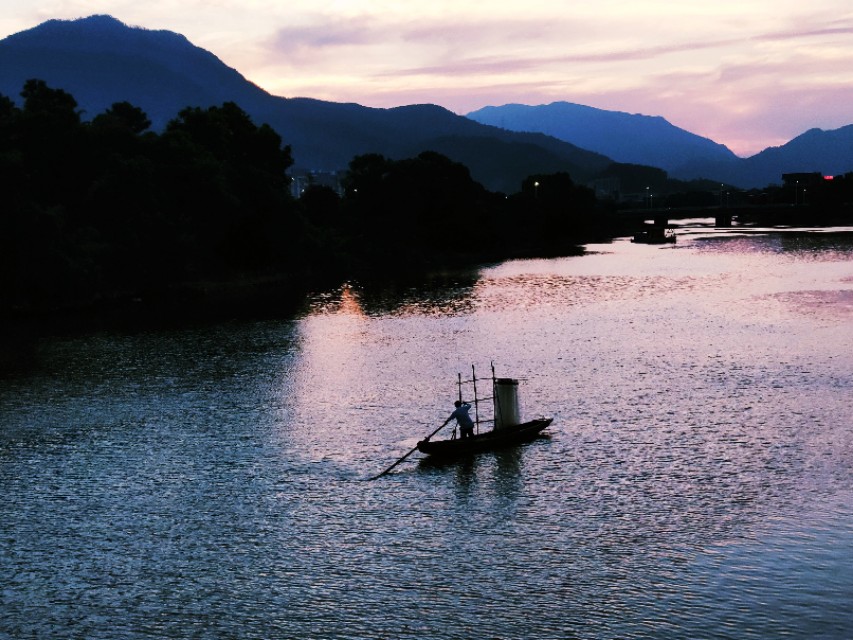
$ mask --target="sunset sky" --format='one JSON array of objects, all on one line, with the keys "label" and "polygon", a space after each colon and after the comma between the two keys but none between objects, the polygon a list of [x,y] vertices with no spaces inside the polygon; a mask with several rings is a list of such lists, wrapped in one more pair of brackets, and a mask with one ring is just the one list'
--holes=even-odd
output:
[{"label": "sunset sky", "polygon": [[484,106],[511,103],[537,104],[566,101],[612,110],[663,116],[675,125],[726,145],[739,155],[751,155],[768,146],[782,144],[813,127],[832,129],[853,123],[853,4],[848,0],[723,0],[562,2],[538,0],[520,2],[440,0],[395,2],[363,0],[314,1],[294,0],[3,0],[0,37],[25,30],[51,18],[67,19],[107,13],[130,25],[179,32],[276,96],[301,96],[380,107],[429,102],[463,114]]}]

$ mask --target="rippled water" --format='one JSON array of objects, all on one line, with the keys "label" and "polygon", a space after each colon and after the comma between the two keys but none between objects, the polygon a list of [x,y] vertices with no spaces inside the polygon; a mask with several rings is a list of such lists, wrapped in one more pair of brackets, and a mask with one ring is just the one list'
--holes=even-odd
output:
[{"label": "rippled water", "polygon": [[[314,296],[300,318],[171,331],[116,333],[50,340],[41,345],[32,371],[0,381],[0,638],[853,638],[853,283],[853,243],[850,233],[740,233],[685,226],[675,246],[657,247],[618,241],[573,258],[511,262],[395,287],[349,286]],[[450,414],[457,372],[468,373],[473,362],[484,376],[493,360],[499,375],[521,376],[522,414],[555,416],[550,435],[526,446],[443,465],[425,464],[417,454],[380,480],[368,482]]]}]

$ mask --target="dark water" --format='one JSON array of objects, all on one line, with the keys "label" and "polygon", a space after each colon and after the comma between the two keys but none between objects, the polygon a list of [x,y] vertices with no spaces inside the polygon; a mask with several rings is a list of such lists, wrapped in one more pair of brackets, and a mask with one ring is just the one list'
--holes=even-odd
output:
[{"label": "dark water", "polygon": [[[33,371],[0,382],[0,638],[851,638],[853,633],[853,245],[849,233],[738,234],[684,227],[676,245],[661,248],[624,242],[592,247],[586,257],[514,262],[382,290],[354,286],[315,296],[305,314],[294,320],[226,324],[204,329],[109,334],[52,340],[41,345]],[[455,376],[476,364],[484,376],[493,360],[499,375],[521,377],[522,414],[555,416],[550,436],[526,446],[442,466],[424,464],[417,454],[383,479],[366,482],[444,420],[455,396]]]}]

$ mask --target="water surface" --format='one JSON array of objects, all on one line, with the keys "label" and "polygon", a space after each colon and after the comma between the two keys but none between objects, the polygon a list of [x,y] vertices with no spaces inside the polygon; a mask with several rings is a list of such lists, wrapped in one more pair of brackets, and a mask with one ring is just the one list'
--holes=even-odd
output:
[{"label": "water surface", "polygon": [[[853,637],[853,419],[853,244],[850,233],[746,232],[683,227],[675,246],[657,247],[620,242],[588,247],[589,255],[559,259],[515,261],[383,288],[354,283],[312,296],[300,317],[170,331],[120,332],[48,340],[40,345],[34,370],[0,383],[0,636],[54,638],[834,638]],[[416,455],[377,482],[365,481],[400,457],[451,413],[457,372],[487,374],[493,361],[499,376],[521,377],[522,414],[554,416],[550,435],[526,446],[433,466]]]}]

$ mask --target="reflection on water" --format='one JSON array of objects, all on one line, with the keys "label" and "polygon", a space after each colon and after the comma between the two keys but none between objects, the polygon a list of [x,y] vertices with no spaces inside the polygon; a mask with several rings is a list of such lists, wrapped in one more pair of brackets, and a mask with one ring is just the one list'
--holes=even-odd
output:
[{"label": "reflection on water", "polygon": [[[33,370],[0,383],[0,575],[0,636],[51,638],[239,637],[362,638],[689,638],[850,637],[853,545],[853,415],[849,400],[853,382],[853,248],[849,234],[717,231],[706,227],[680,229],[676,246],[656,247],[622,241],[591,247],[584,257],[510,262],[394,287],[355,283],[313,296],[304,317],[183,330],[56,339],[40,344]],[[364,481],[402,455],[451,413],[457,371],[485,370],[493,360],[499,375],[519,376],[523,415],[552,414],[550,435],[524,446],[439,465],[414,457],[377,482]]]},{"label": "reflection on water", "polygon": [[420,315],[429,314],[446,315],[470,312],[470,291],[477,283],[479,276],[477,271],[456,271],[430,274],[421,277],[409,276],[405,279],[392,281],[372,281],[359,284],[346,283],[336,290],[318,293],[310,301],[310,312],[325,314],[345,312],[376,317],[387,315]]}]

